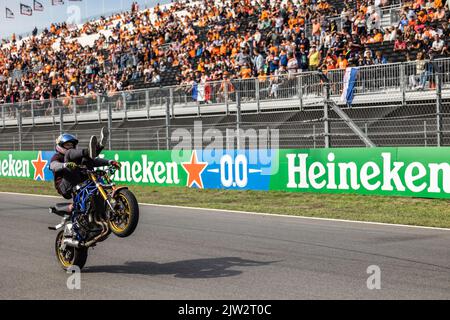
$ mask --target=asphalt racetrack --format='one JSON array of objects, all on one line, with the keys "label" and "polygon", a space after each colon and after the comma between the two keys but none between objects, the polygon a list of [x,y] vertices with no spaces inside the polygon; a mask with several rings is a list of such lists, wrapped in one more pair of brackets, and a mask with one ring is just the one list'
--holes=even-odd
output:
[{"label": "asphalt racetrack", "polygon": [[[135,234],[125,240],[113,236],[90,251],[86,266],[81,275],[81,290],[69,290],[66,284],[69,276],[59,267],[54,254],[55,232],[46,228],[60,222],[60,218],[48,213],[48,207],[61,200],[55,198],[5,194],[0,195],[0,299],[269,299],[450,299],[450,231],[444,230],[309,219],[154,206],[140,206],[141,218]],[[381,289],[368,290],[368,266],[379,266]]]}]

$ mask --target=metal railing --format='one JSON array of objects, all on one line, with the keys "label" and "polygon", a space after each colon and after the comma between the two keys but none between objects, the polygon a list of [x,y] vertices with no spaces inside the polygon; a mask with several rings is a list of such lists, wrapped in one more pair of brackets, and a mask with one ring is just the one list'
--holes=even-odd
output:
[{"label": "metal railing", "polygon": [[[398,24],[400,20],[401,4],[392,4],[392,5],[380,8],[380,18],[382,19],[387,16],[389,16],[389,19],[388,26],[392,26]],[[381,26],[384,27],[386,26]]]},{"label": "metal railing", "polygon": [[[218,140],[214,140],[215,146],[217,142],[225,142],[228,148],[230,140],[236,148],[247,148],[246,141],[236,142],[237,130],[244,130],[241,135],[251,140],[251,134],[257,134],[257,141],[268,140],[261,144],[284,148],[360,147],[368,146],[350,127],[347,121],[332,108],[328,108],[332,103],[323,99],[324,106],[313,110],[273,112],[254,114],[245,114],[243,109],[238,107],[234,112],[227,115],[212,116],[205,118],[175,118],[168,116],[163,119],[153,119],[141,121],[108,121],[108,123],[80,123],[76,126],[69,124],[62,128],[57,125],[50,125],[31,127],[16,126],[7,130],[0,130],[0,150],[53,150],[56,137],[65,129],[78,137],[81,147],[87,144],[91,135],[98,135],[102,126],[107,127],[111,135],[106,148],[112,150],[171,150],[181,142],[179,133],[183,134],[183,146],[187,143],[193,146],[211,147],[212,140],[209,136],[213,131]],[[411,100],[405,105],[379,104],[369,107],[360,105],[342,109],[356,126],[377,146],[450,146],[450,94],[440,100],[436,90],[434,100],[426,98],[416,102]],[[167,104],[166,109],[169,116],[170,110]],[[237,91],[237,101],[241,100]]]},{"label": "metal railing", "polygon": [[[19,110],[24,125],[33,125],[45,123],[59,123],[59,121],[76,123],[86,121],[108,121],[108,108],[111,107],[114,119],[165,117],[166,101],[170,106],[171,115],[190,115],[194,116],[212,112],[210,107],[221,106],[215,109],[228,114],[231,108],[237,106],[236,93],[239,93],[243,110],[251,110],[257,113],[268,107],[272,108],[282,108],[287,106],[301,110],[317,103],[322,94],[323,86],[316,72],[305,72],[294,74],[283,74],[261,78],[233,80],[230,85],[224,85],[222,81],[202,83],[186,86],[175,86],[128,91],[106,94],[100,94],[16,103],[0,105],[0,127],[15,125],[16,115]],[[433,91],[435,86],[433,78],[436,71],[418,74],[416,70],[417,62],[408,62],[360,67],[355,86],[356,99],[374,93],[389,93],[391,96],[397,94],[403,101],[418,92],[418,86],[423,82],[422,88],[423,92]],[[330,80],[331,97],[339,100],[343,87],[344,69],[328,70],[327,75]],[[442,87],[445,89],[450,86],[450,58],[434,60],[435,70],[439,70],[442,75]]]},{"label": "metal railing", "polygon": [[[231,117],[238,129],[246,126],[257,127],[261,124],[253,118],[264,118],[261,123],[265,122],[280,128],[280,142],[282,147],[341,146],[360,146],[359,138],[349,129],[348,123],[329,107],[333,104],[339,104],[345,109],[349,119],[378,145],[450,145],[450,59],[440,59],[426,65],[426,69],[420,68],[421,61],[360,67],[356,80],[354,106],[348,109],[340,99],[343,87],[344,70],[332,70],[327,73],[328,85],[322,82],[317,72],[307,72],[296,74],[285,74],[257,79],[242,79],[225,84],[221,82],[200,83],[195,85],[154,88],[103,95],[75,97],[0,105],[0,128],[9,130],[0,131],[3,148],[13,145],[16,150],[35,148],[43,145],[41,140],[54,141],[47,136],[38,139],[42,125],[53,126],[52,137],[70,126],[97,123],[101,126],[107,126],[114,138],[110,140],[109,148],[132,149],[136,146],[148,145],[146,148],[171,149],[170,130],[185,119],[199,119],[203,116]],[[145,136],[137,136],[131,120],[146,120],[147,125],[137,130]],[[129,129],[115,129],[112,122],[130,125]],[[280,121],[284,114],[290,114],[286,118],[302,118],[296,122]],[[247,114],[252,120],[246,122]],[[304,130],[301,134],[298,126]],[[113,136],[117,130],[119,136]],[[324,88],[328,88],[326,96]]]}]

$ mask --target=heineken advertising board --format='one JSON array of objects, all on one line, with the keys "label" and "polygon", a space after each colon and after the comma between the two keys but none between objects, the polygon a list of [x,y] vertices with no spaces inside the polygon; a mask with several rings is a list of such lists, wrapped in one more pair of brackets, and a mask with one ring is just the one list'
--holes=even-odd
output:
[{"label": "heineken advertising board", "polygon": [[[196,188],[214,188],[244,190],[267,190],[297,192],[338,193],[350,193],[372,195],[388,195],[435,198],[450,198],[450,148],[347,148],[337,149],[247,150],[243,151],[210,149],[189,151],[105,151],[101,156],[119,161],[123,168],[113,176],[113,181],[123,185],[174,186]],[[44,181],[53,179],[53,175],[49,168],[50,160],[54,152],[42,151],[8,152],[0,151],[0,177],[25,178]]]}]

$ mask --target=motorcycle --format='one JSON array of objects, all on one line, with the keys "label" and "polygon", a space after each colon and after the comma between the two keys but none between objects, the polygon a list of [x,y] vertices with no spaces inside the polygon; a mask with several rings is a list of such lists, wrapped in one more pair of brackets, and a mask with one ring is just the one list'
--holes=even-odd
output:
[{"label": "motorcycle", "polygon": [[139,219],[139,206],[134,194],[126,187],[118,187],[112,182],[111,177],[118,170],[111,166],[104,170],[98,169],[94,170],[84,166],[78,166],[89,179],[75,187],[73,198],[73,205],[69,203],[58,204],[49,209],[50,213],[56,214],[62,218],[61,223],[53,227],[49,227],[50,230],[59,231],[56,237],[55,246],[56,257],[63,269],[67,270],[74,266],[82,269],[87,261],[88,249],[107,239],[111,233],[122,238],[130,236],[136,229]]}]

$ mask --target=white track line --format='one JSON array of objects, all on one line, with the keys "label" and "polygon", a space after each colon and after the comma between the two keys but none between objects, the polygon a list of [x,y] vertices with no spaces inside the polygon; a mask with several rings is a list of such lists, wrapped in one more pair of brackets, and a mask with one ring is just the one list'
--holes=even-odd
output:
[{"label": "white track line", "polygon": [[[396,227],[415,228],[425,229],[446,231],[450,231],[450,228],[431,227],[411,225],[395,224],[376,222],[361,221],[338,219],[326,218],[312,217],[277,214],[261,213],[255,212],[241,211],[222,209],[191,207],[171,205],[152,204],[146,203],[139,203],[139,205],[148,206],[169,208],[198,210],[216,212],[224,212],[245,214],[252,215],[256,215],[274,217],[280,217],[301,219],[323,221],[338,222],[351,223],[364,224],[386,226]],[[43,195],[30,194],[22,193],[0,192],[0,194],[6,194],[23,196],[38,197],[56,198],[61,199],[59,196]]]}]

